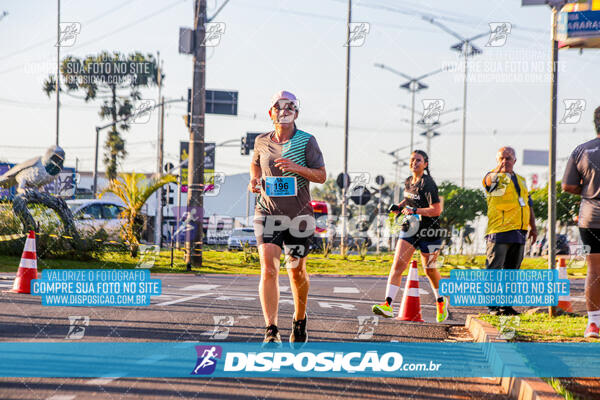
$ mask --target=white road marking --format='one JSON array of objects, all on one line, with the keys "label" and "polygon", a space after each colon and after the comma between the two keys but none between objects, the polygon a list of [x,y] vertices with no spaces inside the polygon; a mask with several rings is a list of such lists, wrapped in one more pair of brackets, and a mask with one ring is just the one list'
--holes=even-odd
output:
[{"label": "white road marking", "polygon": [[72,400],[76,398],[76,395],[54,395],[50,397],[45,400]]},{"label": "white road marking", "polygon": [[[336,303],[345,304],[351,304],[353,303],[373,305],[378,301],[374,300],[359,300],[351,299],[341,298],[337,299]],[[257,301],[255,297],[247,297],[247,293],[241,292],[233,293],[229,293],[229,296],[221,296],[216,300],[229,300],[230,297],[233,297],[237,299],[251,299]],[[323,301],[327,303],[331,302],[331,297],[323,297],[311,296],[309,293],[309,301]],[[280,296],[280,303],[288,303],[293,305],[293,298],[290,296]],[[421,308],[435,308],[435,305],[421,304]],[[251,301],[249,300],[243,300],[246,301]]]},{"label": "white road marking", "polygon": [[291,289],[290,288],[289,286],[280,286],[280,292],[287,292]]},{"label": "white road marking", "polygon": [[346,293],[357,294],[361,292],[355,287],[334,287],[333,293]]},{"label": "white road marking", "polygon": [[208,296],[213,294],[211,293],[203,293],[195,295],[186,297],[185,297],[175,300],[159,303],[155,305],[157,306],[163,306],[175,304],[198,298]]},{"label": "white road marking", "polygon": [[319,306],[323,308],[327,308],[329,309],[336,308],[340,308],[346,310],[354,310],[356,309],[354,305],[348,303],[328,302],[318,302]]},{"label": "white road marking", "polygon": [[100,377],[86,382],[87,385],[105,385],[111,382],[120,378],[122,377],[120,376],[112,376],[110,377]]},{"label": "white road marking", "polygon": [[569,297],[569,300],[575,302],[584,302],[586,301],[585,296],[566,296]]},{"label": "white road marking", "polygon": [[220,296],[215,299],[215,300],[224,301],[256,301],[256,298],[254,297],[231,296]]},{"label": "white road marking", "polygon": [[280,299],[280,304],[289,304],[293,306],[294,304],[293,300],[289,299]]},{"label": "white road marking", "polygon": [[180,290],[185,291],[209,291],[219,287],[220,285],[200,284],[195,284],[197,285],[193,285],[181,288]]}]

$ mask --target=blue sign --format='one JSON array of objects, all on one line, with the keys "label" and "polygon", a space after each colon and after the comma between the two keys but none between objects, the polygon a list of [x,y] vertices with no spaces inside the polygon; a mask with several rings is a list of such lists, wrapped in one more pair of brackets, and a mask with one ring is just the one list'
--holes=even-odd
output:
[{"label": "blue sign", "polygon": [[265,191],[268,197],[273,197],[296,196],[296,177],[274,177],[270,176],[265,178]]},{"label": "blue sign", "polygon": [[595,11],[562,12],[559,14],[557,31],[559,40],[564,40],[574,38],[587,38],[600,37],[600,10]]},{"label": "blue sign", "polygon": [[[16,193],[16,189],[14,187],[9,189],[4,188],[0,188],[0,200],[4,200],[11,199],[15,194]],[[7,163],[0,163],[0,176],[2,175],[12,168],[15,164]]]}]

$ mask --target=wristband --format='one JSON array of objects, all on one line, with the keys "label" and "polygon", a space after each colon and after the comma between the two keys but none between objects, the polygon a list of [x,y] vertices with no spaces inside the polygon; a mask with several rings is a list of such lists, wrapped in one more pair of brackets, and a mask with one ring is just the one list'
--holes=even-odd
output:
[{"label": "wristband", "polygon": [[414,213],[412,214],[417,214],[417,208],[415,207],[407,207]]}]

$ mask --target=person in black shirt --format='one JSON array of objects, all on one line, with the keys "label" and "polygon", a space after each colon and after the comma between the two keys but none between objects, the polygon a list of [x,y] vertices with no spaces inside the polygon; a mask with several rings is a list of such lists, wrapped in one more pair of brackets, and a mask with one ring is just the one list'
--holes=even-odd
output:
[{"label": "person in black shirt", "polygon": [[436,267],[435,262],[441,246],[442,231],[439,224],[438,219],[443,209],[438,193],[438,188],[429,172],[429,162],[427,154],[421,150],[414,150],[411,156],[409,165],[413,175],[405,181],[404,199],[400,202],[395,212],[404,214],[405,218],[396,248],[394,259],[388,279],[384,303],[373,306],[372,311],[376,314],[389,318],[394,317],[392,302],[399,290],[403,273],[417,248],[421,251],[422,263],[425,267],[425,271],[430,281],[437,303],[437,312],[436,321],[443,322],[447,317],[448,299],[438,296],[440,274]]}]

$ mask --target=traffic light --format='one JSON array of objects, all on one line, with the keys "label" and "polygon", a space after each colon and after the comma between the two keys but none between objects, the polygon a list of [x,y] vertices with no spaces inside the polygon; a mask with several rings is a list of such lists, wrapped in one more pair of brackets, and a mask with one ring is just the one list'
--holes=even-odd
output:
[{"label": "traffic light", "polygon": [[191,103],[192,97],[191,92],[192,94],[191,88],[187,88],[187,111],[186,115],[183,116],[185,123],[188,128],[191,128]]},{"label": "traffic light", "polygon": [[247,132],[246,137],[242,137],[241,142],[241,155],[248,155],[250,154],[250,150],[253,150],[256,137],[262,133]]}]

